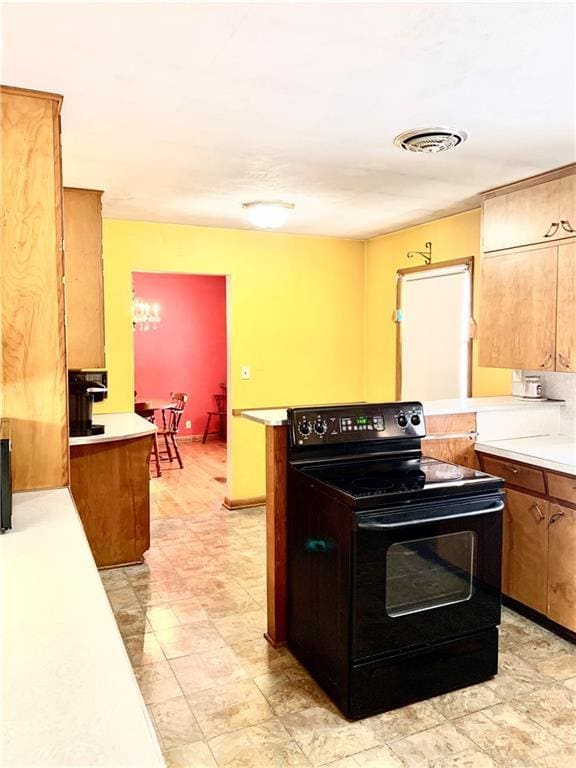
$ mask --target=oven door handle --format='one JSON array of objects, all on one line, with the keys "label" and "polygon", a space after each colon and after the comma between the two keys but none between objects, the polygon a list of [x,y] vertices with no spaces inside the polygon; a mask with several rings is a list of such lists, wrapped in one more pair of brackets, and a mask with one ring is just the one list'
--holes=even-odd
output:
[{"label": "oven door handle", "polygon": [[399,528],[416,525],[420,525],[432,522],[439,522],[488,514],[498,512],[504,509],[504,502],[500,501],[495,505],[485,509],[450,515],[425,518],[419,518],[411,520],[406,520],[402,522],[381,523],[371,522],[362,522],[358,524],[358,528],[364,530],[377,530]]}]

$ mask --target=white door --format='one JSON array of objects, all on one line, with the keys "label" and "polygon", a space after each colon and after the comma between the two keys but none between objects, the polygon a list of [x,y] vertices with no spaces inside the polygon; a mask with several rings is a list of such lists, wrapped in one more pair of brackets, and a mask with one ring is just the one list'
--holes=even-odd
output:
[{"label": "white door", "polygon": [[399,330],[401,343],[400,400],[427,400],[468,397],[469,393],[471,294],[471,273],[467,263],[449,267],[430,268],[398,275],[400,286]]}]

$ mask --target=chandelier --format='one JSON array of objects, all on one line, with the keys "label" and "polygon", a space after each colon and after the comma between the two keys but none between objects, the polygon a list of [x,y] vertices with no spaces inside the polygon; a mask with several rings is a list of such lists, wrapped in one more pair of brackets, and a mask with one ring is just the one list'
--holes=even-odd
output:
[{"label": "chandelier", "polygon": [[150,303],[141,298],[136,295],[135,291],[133,291],[132,300],[132,322],[134,330],[147,331],[151,329],[155,331],[161,321],[160,314],[160,307],[158,303]]}]

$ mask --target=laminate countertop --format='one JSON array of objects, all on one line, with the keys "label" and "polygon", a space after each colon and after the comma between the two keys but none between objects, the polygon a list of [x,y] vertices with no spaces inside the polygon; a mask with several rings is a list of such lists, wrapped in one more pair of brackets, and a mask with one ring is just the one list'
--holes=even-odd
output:
[{"label": "laminate countertop", "polygon": [[[501,396],[499,397],[485,397],[423,401],[424,415],[426,416],[462,413],[476,413],[484,411],[513,410],[524,408],[537,409],[542,406],[563,405],[563,401],[543,400],[527,400],[510,396]],[[281,426],[287,424],[287,408],[270,408],[268,409],[249,409],[243,410],[238,414],[253,421],[270,426]]]},{"label": "laminate countertop", "polygon": [[14,494],[13,529],[0,536],[0,583],[3,589],[0,604],[0,683],[2,722],[0,733],[0,764],[5,768],[104,766],[111,768],[161,768],[165,763],[71,496],[67,488]]},{"label": "laminate countertop", "polygon": [[69,442],[70,446],[110,442],[140,437],[152,434],[156,431],[156,426],[147,420],[133,412],[125,412],[123,413],[101,414],[94,414],[93,419],[93,424],[103,424],[105,428],[104,434],[76,437],[70,437]]},{"label": "laminate countertop", "polygon": [[570,475],[576,476],[576,438],[562,435],[542,435],[538,436],[480,442],[476,442],[475,449],[480,452],[512,460],[526,463]]}]

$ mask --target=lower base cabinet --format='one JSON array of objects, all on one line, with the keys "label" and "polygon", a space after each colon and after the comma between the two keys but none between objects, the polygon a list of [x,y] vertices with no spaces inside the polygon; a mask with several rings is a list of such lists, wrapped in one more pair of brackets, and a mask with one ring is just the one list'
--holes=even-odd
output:
[{"label": "lower base cabinet", "polygon": [[150,546],[150,495],[149,460],[152,447],[152,435],[107,442],[97,442],[71,446],[71,491],[97,566],[108,567],[139,563]]},{"label": "lower base cabinet", "polygon": [[506,507],[504,517],[503,560],[503,592],[514,599],[543,614],[547,613],[548,531],[549,502],[521,492],[506,489]]},{"label": "lower base cabinet", "polygon": [[505,595],[535,611],[576,634],[576,478],[545,471],[540,468],[493,457],[480,453],[480,462],[483,470],[502,476],[506,481],[506,502],[503,531],[502,590]]},{"label": "lower base cabinet", "polygon": [[551,502],[549,512],[548,539],[549,548],[548,571],[548,599],[547,614],[550,619],[576,632],[576,510]]}]

